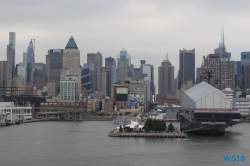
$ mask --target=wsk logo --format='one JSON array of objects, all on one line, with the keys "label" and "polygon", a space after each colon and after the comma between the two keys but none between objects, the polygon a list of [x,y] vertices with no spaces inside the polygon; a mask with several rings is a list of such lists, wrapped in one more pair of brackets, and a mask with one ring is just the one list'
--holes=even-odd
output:
[{"label": "wsk logo", "polygon": [[240,156],[239,155],[237,156],[224,156],[224,161],[227,162],[245,162],[245,156],[244,155]]}]

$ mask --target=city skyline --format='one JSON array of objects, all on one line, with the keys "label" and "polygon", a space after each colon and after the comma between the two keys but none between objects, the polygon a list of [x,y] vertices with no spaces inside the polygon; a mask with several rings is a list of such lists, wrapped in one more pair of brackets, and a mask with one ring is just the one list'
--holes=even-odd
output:
[{"label": "city skyline", "polygon": [[[81,65],[87,62],[87,53],[96,52],[100,51],[103,55],[103,59],[110,56],[115,58],[124,47],[131,56],[131,62],[137,69],[140,65],[140,60],[145,59],[147,63],[154,65],[156,67],[164,60],[167,53],[172,64],[175,68],[174,74],[176,78],[179,68],[179,49],[196,49],[195,68],[200,67],[202,61],[202,57],[212,53],[221,41],[221,29],[224,24],[225,41],[225,45],[232,55],[232,60],[240,60],[240,53],[250,50],[248,38],[248,25],[245,21],[249,16],[249,12],[247,8],[249,1],[240,1],[245,3],[222,1],[195,1],[191,3],[187,3],[184,1],[173,2],[131,1],[121,2],[103,1],[73,1],[78,5],[74,5],[76,10],[68,6],[70,2],[58,3],[58,1],[52,1],[49,6],[47,1],[27,3],[31,1],[25,1],[24,3],[14,2],[4,2],[1,8],[2,27],[0,37],[0,60],[6,60],[6,46],[8,43],[8,36],[9,32],[16,32],[16,64],[22,61],[22,56],[23,52],[27,51],[27,43],[34,37],[40,34],[36,41],[36,62],[41,62],[45,63],[47,50],[52,49],[63,49],[68,40],[69,36],[73,35],[81,52]],[[14,16],[7,9],[11,6],[18,14]],[[29,10],[24,10],[29,7],[34,10],[32,17]],[[14,18],[10,19],[2,18],[7,15]],[[42,12],[45,7],[48,12]],[[46,13],[52,13],[56,13],[52,16]],[[66,13],[63,9],[69,8]],[[99,10],[96,12],[92,12],[93,9]],[[157,75],[156,69],[154,74]],[[67,20],[67,24],[63,23]],[[155,84],[157,85],[157,77]],[[232,6],[234,10],[231,10]]]}]

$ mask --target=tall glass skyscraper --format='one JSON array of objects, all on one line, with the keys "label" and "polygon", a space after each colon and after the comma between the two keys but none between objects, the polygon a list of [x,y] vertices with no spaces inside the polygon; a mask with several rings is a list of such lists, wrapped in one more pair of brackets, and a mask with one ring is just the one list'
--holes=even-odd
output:
[{"label": "tall glass skyscraper", "polygon": [[131,57],[124,48],[120,51],[120,53],[121,54],[117,55],[117,59],[118,75],[118,81],[122,81],[127,77],[131,77],[132,75],[130,69],[131,61]]},{"label": "tall glass skyscraper", "polygon": [[35,62],[34,51],[32,39],[31,38],[27,51],[27,62],[25,62],[26,64],[30,63],[31,68],[35,68]]},{"label": "tall glass skyscraper", "polygon": [[15,50],[16,40],[16,36],[15,32],[9,32],[9,44],[7,45],[7,49],[6,53],[7,57],[7,79],[9,80],[13,78],[14,77],[15,65]]}]

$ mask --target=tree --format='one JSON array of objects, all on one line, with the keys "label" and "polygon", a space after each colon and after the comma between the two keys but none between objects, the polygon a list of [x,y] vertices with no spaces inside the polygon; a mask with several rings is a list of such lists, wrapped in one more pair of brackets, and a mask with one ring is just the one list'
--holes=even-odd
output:
[{"label": "tree", "polygon": [[173,124],[171,122],[168,127],[168,129],[171,133],[172,132],[175,130]]},{"label": "tree", "polygon": [[149,130],[148,133],[151,129],[152,131],[152,119],[148,118],[146,121],[145,126],[145,130],[147,125]]},{"label": "tree", "polygon": [[152,130],[156,132],[157,130],[157,120],[155,119],[153,120],[152,121]]},{"label": "tree", "polygon": [[119,132],[122,132],[123,130],[121,125],[120,124]]},{"label": "tree", "polygon": [[145,130],[146,132],[150,132],[150,129],[148,124],[145,124]]},{"label": "tree", "polygon": [[166,124],[162,119],[160,122],[160,131],[165,131],[166,129]]}]

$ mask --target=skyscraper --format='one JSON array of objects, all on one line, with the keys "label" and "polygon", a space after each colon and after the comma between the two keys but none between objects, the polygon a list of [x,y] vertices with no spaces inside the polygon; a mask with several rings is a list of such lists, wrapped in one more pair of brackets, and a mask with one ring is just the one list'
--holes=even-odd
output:
[{"label": "skyscraper", "polygon": [[9,80],[13,78],[14,78],[15,66],[15,50],[16,40],[16,36],[15,32],[9,32],[9,44],[7,46],[7,52],[6,50],[7,54],[7,79]]},{"label": "skyscraper", "polygon": [[[118,56],[117,54],[117,62],[118,70],[118,79],[120,79],[120,81],[123,81],[125,78],[130,77],[132,76],[131,72],[132,72],[130,68],[131,62],[131,57],[125,49],[123,48],[120,52]],[[119,74],[123,74],[121,75],[119,75]],[[123,66],[125,65],[126,67]],[[119,71],[120,70],[122,71]]]},{"label": "skyscraper", "polygon": [[[4,87],[7,86],[7,61],[0,61],[0,86]],[[1,88],[0,93],[0,95],[4,95],[6,94],[5,89],[6,88]]]},{"label": "skyscraper", "polygon": [[32,40],[31,38],[27,51],[27,60],[26,64],[29,63],[30,63],[30,65],[32,69],[35,68],[35,64],[34,53],[34,49]]},{"label": "skyscraper", "polygon": [[221,66],[220,55],[218,54],[208,54],[206,58],[204,55],[203,59],[203,63],[202,76],[204,81],[218,89],[221,89],[221,79],[220,81],[221,70],[220,72]]},{"label": "skyscraper", "polygon": [[[97,68],[101,68],[103,65],[102,55],[99,51],[96,53],[87,53],[87,63],[89,64],[93,64],[94,66],[94,73],[97,73]],[[99,87],[100,77],[100,75],[95,74],[94,81],[93,79],[94,83],[93,91],[97,91],[97,89],[98,91],[97,86]],[[98,81],[98,86],[97,84]]]},{"label": "skyscraper", "polygon": [[87,93],[89,93],[93,92],[93,88],[95,87],[95,81],[94,83],[95,77],[95,75],[94,64],[90,63],[85,63],[83,64],[82,75],[82,89],[86,89],[87,91]]},{"label": "skyscraper", "polygon": [[150,82],[150,84],[148,85],[150,85],[148,89],[151,92],[149,92],[150,94],[148,98],[148,99],[151,103],[153,100],[153,96],[155,96],[155,92],[154,77],[154,69],[153,65],[149,64],[145,64],[143,63],[141,67],[141,80],[149,80]]},{"label": "skyscraper", "polygon": [[56,91],[54,92],[52,92],[56,95],[58,95],[60,86],[60,73],[62,69],[63,64],[62,59],[63,61],[63,49],[50,49],[49,51],[48,49],[48,54],[46,56],[46,70],[47,82],[49,83],[53,80],[54,80],[55,86],[54,90]]},{"label": "skyscraper", "polygon": [[220,59],[225,60],[229,60],[231,58],[231,54],[230,52],[226,52],[226,49],[224,39],[224,26],[221,32],[221,42],[219,42],[219,47],[214,49],[214,54],[216,54],[220,55]]},{"label": "skyscraper", "polygon": [[65,80],[66,72],[70,70],[77,69],[75,68],[80,68],[80,52],[74,39],[73,36],[71,36],[67,44],[63,53],[63,61],[62,59],[63,64],[63,68],[61,72],[61,80]]},{"label": "skyscraper", "polygon": [[141,68],[134,68],[133,80],[138,80],[136,81],[140,80],[141,76],[140,78],[140,72],[141,74],[140,69]]},{"label": "skyscraper", "polygon": [[246,81],[245,75],[246,71],[245,70],[247,66],[250,66],[250,52],[241,52],[241,85],[243,89],[246,89],[247,85],[245,85],[246,82],[250,82],[248,81]]},{"label": "skyscraper", "polygon": [[183,84],[188,82],[186,81],[193,81],[191,82],[195,83],[195,49],[191,50],[190,50],[182,49],[184,50],[179,50],[179,63],[178,80],[179,84]]},{"label": "skyscraper", "polygon": [[207,58],[203,57],[204,61],[203,76],[203,80],[207,82],[211,85],[218,89],[223,90],[226,88],[231,88],[232,90],[235,86],[235,63],[236,62],[223,59],[221,59],[219,54],[210,54],[206,57]]},{"label": "skyscraper", "polygon": [[109,69],[108,72],[109,72],[108,74],[109,78],[107,87],[107,95],[110,96],[111,96],[111,88],[113,84],[117,82],[117,77],[116,66],[116,62],[114,58],[110,57],[106,58],[105,59],[105,67]]},{"label": "skyscraper", "polygon": [[168,55],[167,54],[167,59],[162,62],[160,67],[158,67],[158,94],[162,96],[163,97],[167,98],[168,94],[172,93],[174,90],[174,67],[168,59]]}]

